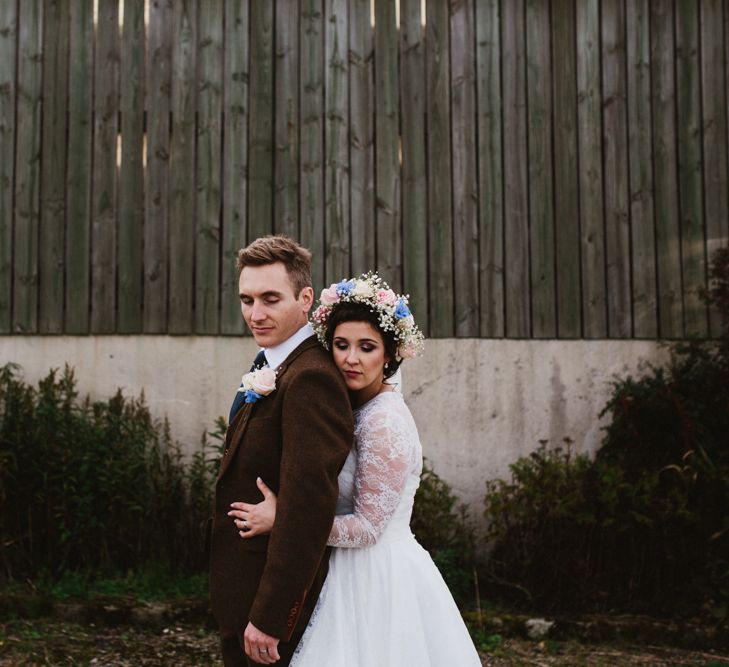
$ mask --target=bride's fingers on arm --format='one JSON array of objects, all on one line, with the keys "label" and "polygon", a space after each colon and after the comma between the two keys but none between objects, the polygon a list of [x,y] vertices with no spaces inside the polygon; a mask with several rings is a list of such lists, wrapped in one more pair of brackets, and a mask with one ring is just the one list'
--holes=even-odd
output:
[{"label": "bride's fingers on arm", "polygon": [[245,512],[241,510],[231,510],[226,514],[234,519],[238,519],[243,520],[247,518],[247,512]]}]

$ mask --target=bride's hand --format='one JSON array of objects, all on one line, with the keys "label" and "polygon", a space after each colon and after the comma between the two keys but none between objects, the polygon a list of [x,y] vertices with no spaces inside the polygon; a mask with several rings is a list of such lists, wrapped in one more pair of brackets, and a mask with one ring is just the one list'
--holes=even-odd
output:
[{"label": "bride's hand", "polygon": [[254,504],[238,502],[231,503],[232,510],[227,515],[232,517],[241,537],[245,539],[256,536],[270,533],[275,521],[277,497],[275,493],[269,489],[261,479],[257,477],[257,486],[265,498],[262,502]]}]

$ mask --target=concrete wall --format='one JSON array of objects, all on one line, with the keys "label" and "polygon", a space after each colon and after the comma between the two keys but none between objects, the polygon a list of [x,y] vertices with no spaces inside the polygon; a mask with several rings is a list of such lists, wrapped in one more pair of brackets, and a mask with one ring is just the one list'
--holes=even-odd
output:
[{"label": "concrete wall", "polygon": [[[403,364],[403,390],[418,425],[425,453],[435,469],[471,507],[475,516],[481,513],[485,479],[508,475],[508,464],[533,450],[543,438],[554,444],[571,437],[575,450],[592,452],[602,443],[601,423],[597,416],[607,401],[612,377],[633,372],[643,361],[661,362],[668,354],[654,341],[562,341],[450,339],[427,341],[425,357]],[[22,365],[26,381],[34,382],[46,375],[51,367],[75,366],[80,391],[96,398],[108,398],[120,386],[128,395],[137,395],[143,388],[154,415],[170,417],[174,436],[190,451],[198,445],[203,430],[211,428],[217,415],[226,416],[242,373],[246,371],[257,350],[252,338],[140,336],[0,336],[0,365],[12,360]]]}]

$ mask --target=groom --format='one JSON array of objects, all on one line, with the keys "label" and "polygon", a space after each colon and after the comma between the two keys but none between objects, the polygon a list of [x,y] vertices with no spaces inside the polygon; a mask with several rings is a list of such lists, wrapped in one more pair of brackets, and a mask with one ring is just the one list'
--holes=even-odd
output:
[{"label": "groom", "polygon": [[[239,285],[242,314],[263,354],[256,357],[255,367],[267,367],[275,371],[275,388],[270,391],[271,371],[264,371],[252,392],[239,391],[234,402],[216,486],[211,546],[210,588],[213,613],[219,626],[225,667],[248,667],[254,663],[288,665],[312,612],[327,571],[328,555],[326,543],[333,521],[338,491],[337,476],[352,445],[352,414],[345,384],[329,355],[319,344],[306,318],[313,302],[309,252],[284,235],[259,238],[238,253]],[[242,540],[228,515],[232,501],[255,503],[263,500],[255,479],[260,478],[278,495],[276,521],[271,534]]]}]

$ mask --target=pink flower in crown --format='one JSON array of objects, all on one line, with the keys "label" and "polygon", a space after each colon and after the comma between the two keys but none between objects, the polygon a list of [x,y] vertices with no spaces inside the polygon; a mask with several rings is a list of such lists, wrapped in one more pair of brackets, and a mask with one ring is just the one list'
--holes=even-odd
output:
[{"label": "pink flower in crown", "polygon": [[377,304],[392,305],[396,302],[396,294],[392,290],[388,289],[378,289],[376,295]]},{"label": "pink flower in crown", "polygon": [[332,284],[329,288],[324,289],[321,293],[320,300],[321,304],[325,306],[330,306],[338,302],[340,298],[336,290],[336,285]]},{"label": "pink flower in crown", "polygon": [[407,359],[414,358],[417,354],[418,350],[416,344],[415,346],[412,342],[408,342],[401,345],[398,349],[398,355],[403,359]]},{"label": "pink flower in crown", "polygon": [[330,308],[324,305],[320,305],[312,314],[312,319],[316,322],[320,324],[325,324],[329,316]]}]

